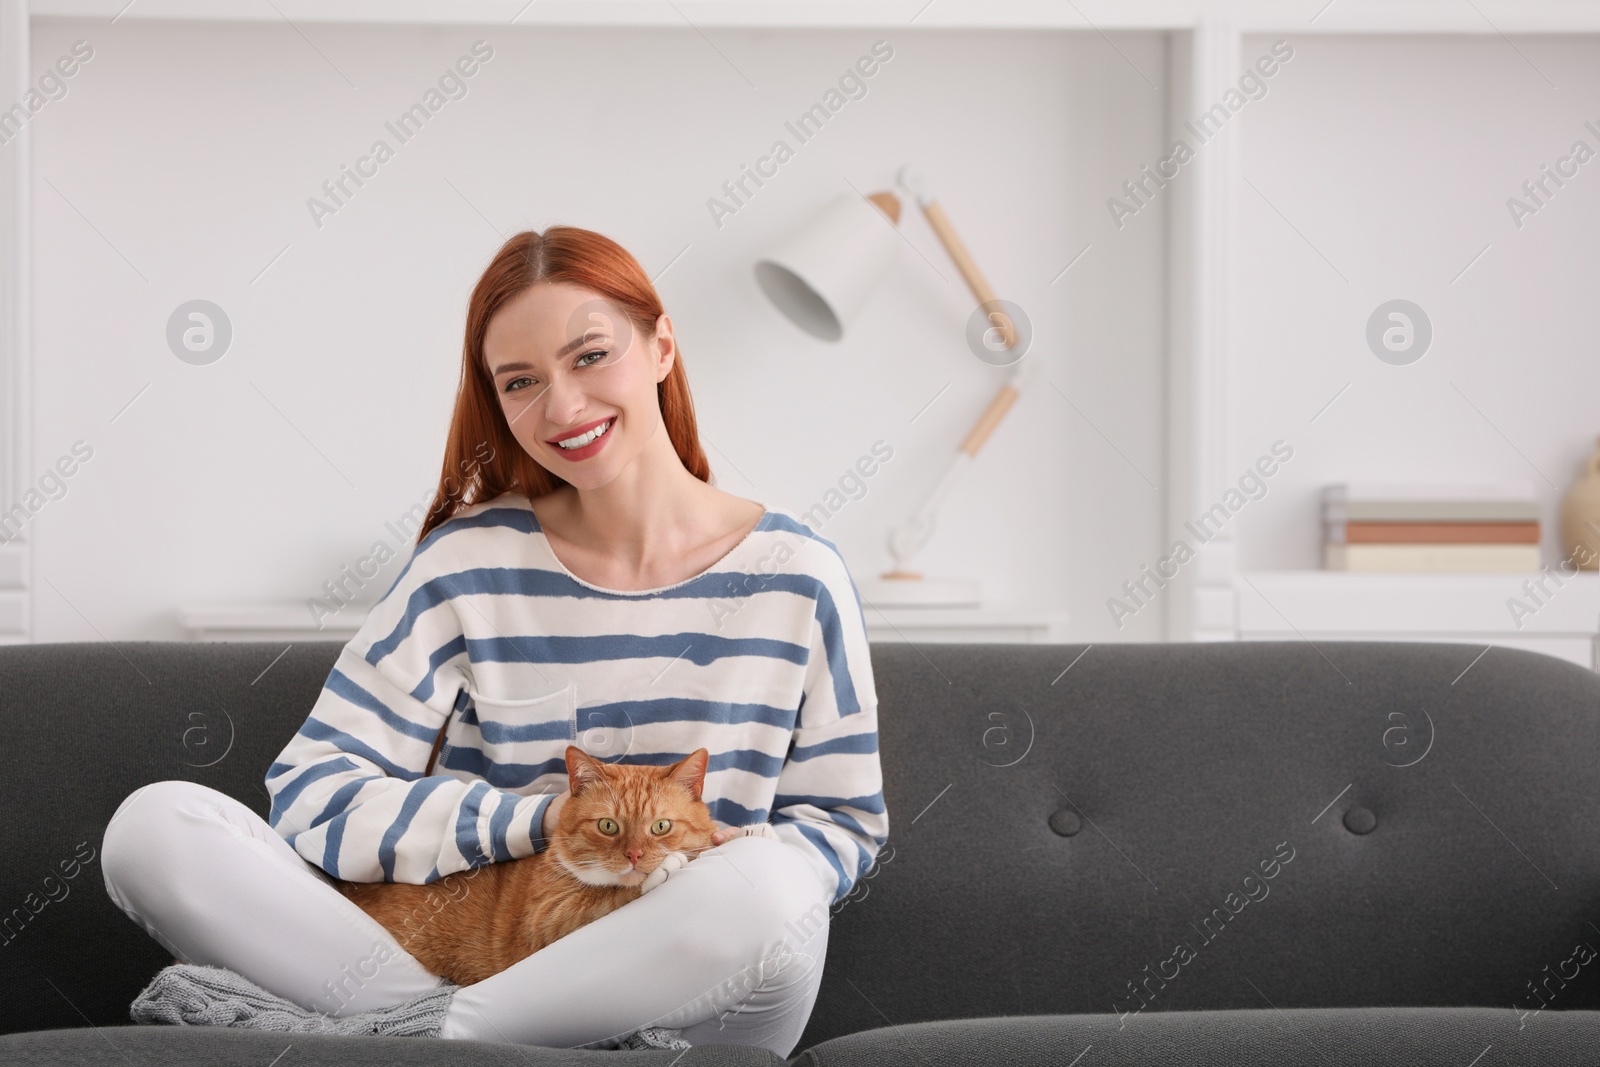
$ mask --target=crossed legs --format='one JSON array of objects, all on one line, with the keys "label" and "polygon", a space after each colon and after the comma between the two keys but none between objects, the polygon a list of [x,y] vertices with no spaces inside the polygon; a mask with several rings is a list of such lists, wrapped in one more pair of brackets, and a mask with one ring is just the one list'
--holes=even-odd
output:
[{"label": "crossed legs", "polygon": [[[803,856],[786,843],[750,836],[708,850],[651,892],[452,997],[440,1037],[560,1047],[614,1048],[620,1038],[647,1024],[679,1028],[690,1043],[759,1045],[787,1058],[799,1041],[815,1001],[825,956],[829,915],[825,889]],[[148,784],[126,797],[106,827],[101,866],[110,898],[179,960],[228,968],[304,1008],[340,1016],[400,1003],[438,988],[439,981],[252,810],[225,794],[196,782],[169,780]]]}]

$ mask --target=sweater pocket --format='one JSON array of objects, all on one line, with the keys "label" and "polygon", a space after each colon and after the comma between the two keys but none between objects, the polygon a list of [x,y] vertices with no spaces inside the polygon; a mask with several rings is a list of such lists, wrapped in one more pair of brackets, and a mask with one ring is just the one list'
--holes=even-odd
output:
[{"label": "sweater pocket", "polygon": [[[573,682],[530,696],[521,694],[511,699],[474,691],[470,694],[479,744],[485,763],[479,774],[494,786],[528,795],[543,791],[559,792],[567,787],[566,748],[577,743],[577,685]],[[466,737],[452,743],[471,745]]]},{"label": "sweater pocket", "polygon": [[576,722],[577,736],[574,743],[588,755],[601,762],[610,764],[636,762],[639,756],[634,734],[634,720],[629,707],[637,708],[629,702],[606,702],[576,709]]}]

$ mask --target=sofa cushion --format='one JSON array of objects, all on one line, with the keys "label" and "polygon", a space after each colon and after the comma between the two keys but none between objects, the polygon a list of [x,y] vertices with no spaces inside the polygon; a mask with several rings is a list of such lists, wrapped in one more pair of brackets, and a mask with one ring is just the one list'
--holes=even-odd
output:
[{"label": "sofa cushion", "polygon": [[1551,1011],[1520,1030],[1518,1013],[1506,1008],[1414,1008],[1266,1009],[1152,1012],[1123,1021],[1116,1015],[1051,1015],[939,1021],[884,1028],[831,1039],[790,1059],[798,1067],[882,1067],[888,1063],[930,1067],[1074,1067],[1281,1067],[1286,1064],[1374,1067],[1466,1067],[1470,1064],[1537,1064],[1541,1067],[1588,1067],[1600,1045],[1600,1013]]},{"label": "sofa cushion", "polygon": [[621,1063],[673,1067],[781,1067],[785,1061],[767,1049],[709,1044],[683,1052],[555,1049],[475,1041],[341,1035],[285,1034],[220,1027],[129,1026],[29,1032],[0,1036],[0,1063],[33,1067],[234,1067],[323,1065],[391,1067],[596,1067]]}]

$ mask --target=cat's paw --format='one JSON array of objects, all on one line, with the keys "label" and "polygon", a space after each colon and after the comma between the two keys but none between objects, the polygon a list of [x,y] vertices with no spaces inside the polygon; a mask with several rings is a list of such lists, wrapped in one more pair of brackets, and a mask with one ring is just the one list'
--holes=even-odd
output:
[{"label": "cat's paw", "polygon": [[643,881],[640,886],[641,895],[662,884],[670,874],[686,866],[690,858],[686,853],[679,851],[673,851],[668,853],[657,867]]}]

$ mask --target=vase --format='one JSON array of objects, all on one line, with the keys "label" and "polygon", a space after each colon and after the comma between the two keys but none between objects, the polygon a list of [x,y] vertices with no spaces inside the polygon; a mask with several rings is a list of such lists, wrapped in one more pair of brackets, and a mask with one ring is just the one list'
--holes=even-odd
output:
[{"label": "vase", "polygon": [[1595,450],[1586,463],[1583,475],[1573,483],[1563,498],[1561,512],[1561,534],[1563,551],[1576,569],[1593,571],[1600,570],[1600,440],[1598,438]]}]

